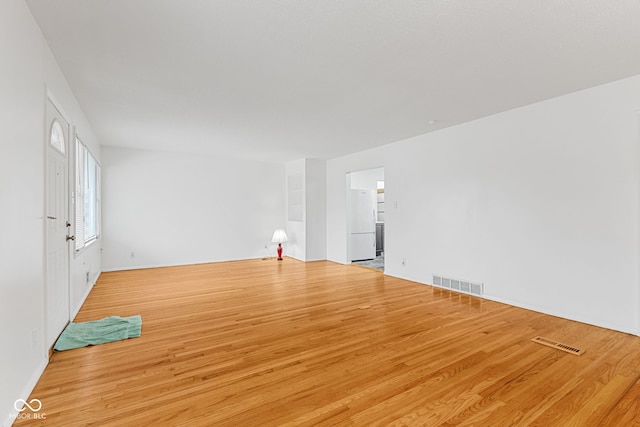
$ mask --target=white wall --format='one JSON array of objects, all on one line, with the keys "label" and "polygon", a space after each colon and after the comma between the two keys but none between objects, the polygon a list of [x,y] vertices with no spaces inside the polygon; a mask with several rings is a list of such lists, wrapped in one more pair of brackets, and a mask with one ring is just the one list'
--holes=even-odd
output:
[{"label": "white wall", "polygon": [[[535,104],[372,150],[327,161],[327,258],[346,264],[345,203],[345,173],[381,166],[385,168],[386,274],[430,284],[433,273],[485,283],[485,297],[519,306],[626,332],[639,333],[638,222],[639,178],[637,113],[640,109],[640,76],[631,78]],[[406,257],[407,265],[403,267],[400,260]]]},{"label": "white wall", "polygon": [[[0,56],[2,63],[0,70],[0,122],[3,130],[2,145],[4,155],[0,156],[0,222],[4,225],[0,242],[0,340],[0,421],[7,424],[15,401],[29,393],[46,363],[44,344],[44,178],[45,157],[44,144],[44,110],[45,88],[42,71],[43,40],[23,1],[0,2]],[[36,331],[36,341],[32,344],[32,331]]]},{"label": "white wall", "polygon": [[306,159],[305,187],[306,201],[306,213],[305,217],[306,239],[306,261],[326,260],[326,163],[324,160],[312,159]]},{"label": "white wall", "polygon": [[210,156],[104,147],[102,151],[103,203],[103,270],[113,270],[222,261],[262,257],[266,255],[264,245],[270,245],[274,228],[282,228],[285,222],[285,180],[284,165]]},{"label": "white wall", "polygon": [[375,168],[359,171],[351,172],[350,187],[352,189],[360,189],[377,191],[377,181],[384,181],[384,168]]},{"label": "white wall", "polygon": [[[7,426],[16,415],[14,403],[18,398],[26,399],[37,381],[47,362],[47,355],[44,342],[45,296],[45,172],[45,113],[47,93],[53,96],[69,121],[85,134],[87,143],[95,149],[94,153],[99,160],[98,145],[89,125],[50,52],[24,1],[20,0],[7,0],[0,3],[0,121],[3,131],[2,144],[3,154],[0,158],[0,220],[4,226],[0,241],[0,398],[0,423]],[[91,258],[92,268],[96,275],[100,272],[99,248],[97,254],[88,251],[84,256]],[[78,296],[80,290],[72,288],[73,304],[79,307],[82,298]],[[78,266],[73,261],[71,275],[77,275]]]},{"label": "white wall", "polygon": [[[285,166],[288,181],[292,179],[297,180],[301,177],[302,181],[302,221],[293,220],[288,216],[286,229],[289,241],[283,245],[285,255],[304,261],[326,260],[326,161],[317,159],[300,159],[293,161],[287,162]],[[287,203],[289,209],[299,201],[292,202],[291,191],[287,192]]]}]

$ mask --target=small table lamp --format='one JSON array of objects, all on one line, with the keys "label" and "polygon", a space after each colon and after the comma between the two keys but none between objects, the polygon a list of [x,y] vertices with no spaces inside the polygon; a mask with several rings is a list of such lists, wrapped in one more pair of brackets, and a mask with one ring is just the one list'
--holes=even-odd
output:
[{"label": "small table lamp", "polygon": [[278,261],[283,260],[282,255],[282,246],[281,244],[288,241],[286,233],[284,229],[276,229],[273,234],[272,241],[272,242],[277,243],[278,243],[277,254],[278,252]]}]

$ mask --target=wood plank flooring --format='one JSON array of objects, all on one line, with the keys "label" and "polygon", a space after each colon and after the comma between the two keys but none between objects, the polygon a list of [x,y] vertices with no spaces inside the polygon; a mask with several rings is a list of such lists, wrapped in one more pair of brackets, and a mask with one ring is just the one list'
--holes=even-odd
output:
[{"label": "wood plank flooring", "polygon": [[[255,260],[108,273],[103,273],[75,320],[86,321],[113,315],[143,315],[142,335],[136,339],[56,353],[30,397],[41,400],[46,420],[18,419],[16,426],[308,426],[312,425],[521,426],[640,426],[640,338],[386,276],[375,270],[326,262],[302,263],[288,258],[283,261]],[[580,357],[529,341],[539,335],[583,349],[587,352]]]}]

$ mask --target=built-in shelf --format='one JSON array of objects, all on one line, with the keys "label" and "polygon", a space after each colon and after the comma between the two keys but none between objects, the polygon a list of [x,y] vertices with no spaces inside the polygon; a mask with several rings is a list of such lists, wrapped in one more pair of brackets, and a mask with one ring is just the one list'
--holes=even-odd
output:
[{"label": "built-in shelf", "polygon": [[377,222],[384,222],[384,211],[385,213],[384,204],[384,189],[378,189],[377,192]]},{"label": "built-in shelf", "polygon": [[288,220],[291,221],[302,222],[303,218],[304,194],[303,173],[291,175],[288,178]]}]

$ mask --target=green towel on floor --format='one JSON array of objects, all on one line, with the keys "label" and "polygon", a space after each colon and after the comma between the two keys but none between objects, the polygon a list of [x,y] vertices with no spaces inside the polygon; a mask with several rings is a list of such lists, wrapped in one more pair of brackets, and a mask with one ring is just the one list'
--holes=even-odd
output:
[{"label": "green towel on floor", "polygon": [[94,321],[76,323],[72,322],[66,327],[57,341],[54,347],[54,351],[60,351],[117,341],[140,336],[142,320],[140,315],[125,317],[113,316]]}]

